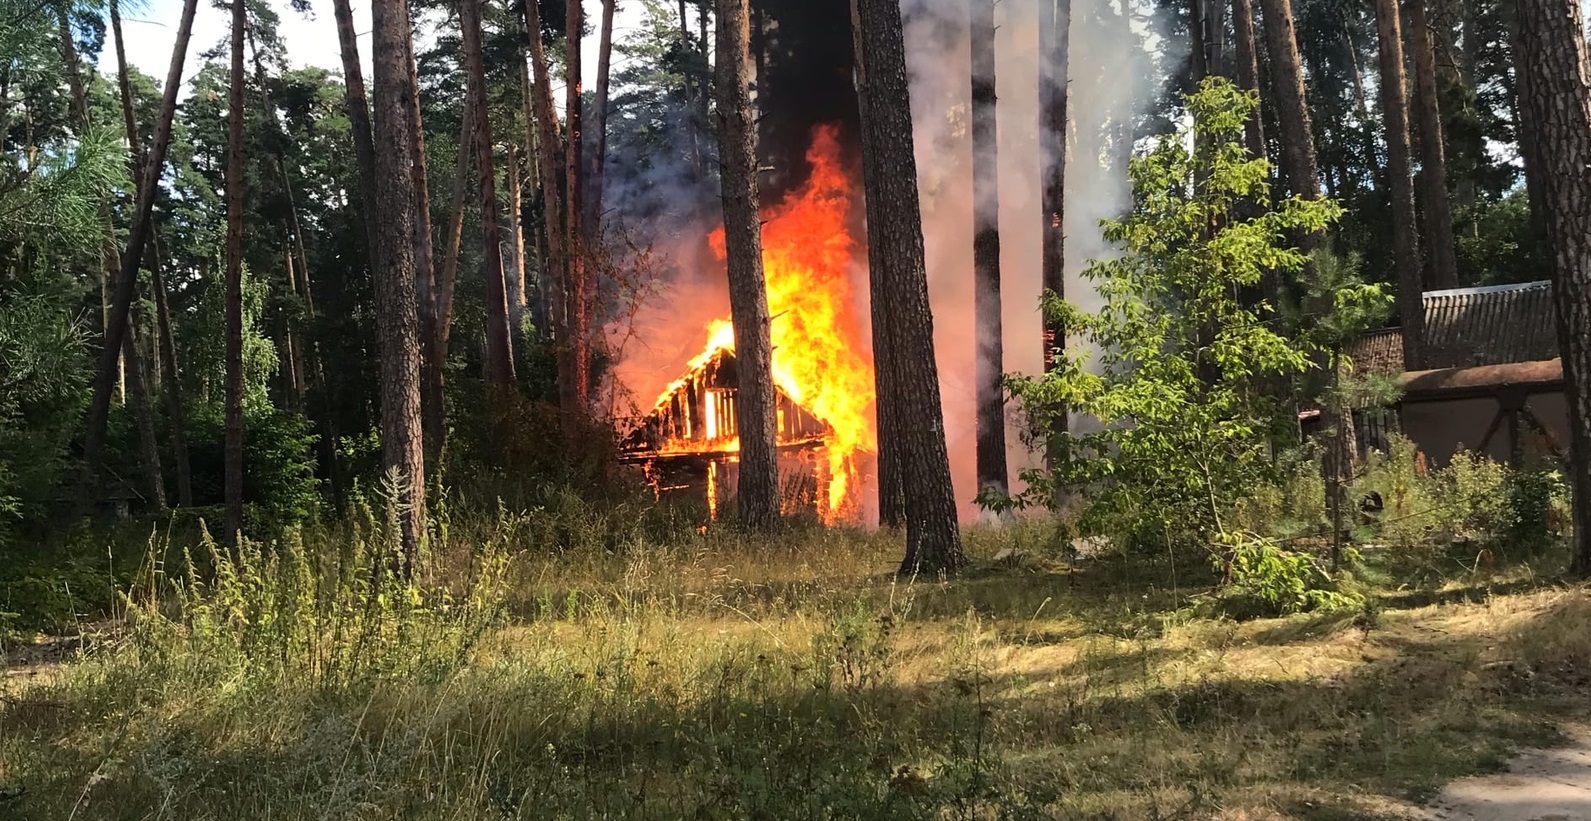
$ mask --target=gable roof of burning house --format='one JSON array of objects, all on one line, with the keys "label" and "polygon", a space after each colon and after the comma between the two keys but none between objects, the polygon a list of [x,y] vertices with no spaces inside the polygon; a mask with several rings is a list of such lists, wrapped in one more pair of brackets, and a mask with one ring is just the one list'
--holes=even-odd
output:
[{"label": "gable roof of burning house", "polygon": [[[738,421],[735,401],[738,388],[738,370],[734,350],[718,347],[699,359],[666,389],[651,412],[639,420],[635,427],[622,441],[621,450],[630,461],[655,458],[662,455],[697,456],[738,450]],[[776,385],[776,441],[781,448],[820,445],[833,433],[829,424],[795,401],[783,388]]]},{"label": "gable roof of burning house", "polygon": [[[1423,293],[1425,320],[1425,369],[1438,370],[1550,360],[1558,356],[1551,287],[1547,280],[1527,283],[1430,291]],[[1390,328],[1367,333],[1350,343],[1344,350],[1358,373],[1396,376],[1404,373],[1402,328]]]}]

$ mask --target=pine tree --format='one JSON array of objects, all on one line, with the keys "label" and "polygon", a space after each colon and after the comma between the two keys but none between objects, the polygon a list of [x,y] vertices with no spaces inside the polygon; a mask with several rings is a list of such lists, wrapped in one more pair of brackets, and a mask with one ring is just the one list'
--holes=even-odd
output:
[{"label": "pine tree", "polygon": [[459,11],[463,40],[463,61],[469,77],[467,92],[471,97],[464,103],[474,110],[476,116],[474,145],[483,232],[483,278],[486,284],[485,304],[486,344],[486,380],[498,393],[499,402],[513,390],[514,376],[507,294],[500,233],[500,209],[497,197],[495,164],[482,47],[481,6],[484,0],[459,0]]},{"label": "pine tree", "polygon": [[244,113],[244,40],[246,29],[246,0],[232,0],[231,59],[228,111],[228,145],[225,184],[227,221],[225,290],[226,320],[226,369],[224,482],[225,488],[225,538],[234,543],[240,539],[243,522],[244,375],[243,368],[243,264],[245,132]]},{"label": "pine tree", "polygon": [[756,116],[749,73],[749,0],[717,0],[716,72],[722,195],[729,283],[736,349],[736,415],[740,446],[737,500],[741,522],[752,530],[772,530],[779,516],[779,482],[776,443],[776,396],[772,376],[769,306],[762,262],[761,225],[757,179]]},{"label": "pine tree", "polygon": [[880,453],[880,459],[895,459],[902,484],[907,544],[901,572],[907,574],[952,572],[965,565],[948,462],[929,302],[902,20],[898,0],[853,0],[853,26],[858,96],[860,102],[870,273],[880,284],[873,293],[885,296],[892,319],[874,330],[875,369],[890,375],[878,381],[880,414],[895,414],[893,436],[879,443],[895,453]]},{"label": "pine tree", "polygon": [[1581,7],[1577,0],[1518,0],[1520,52],[1518,66],[1524,82],[1523,117],[1533,125],[1536,155],[1541,163],[1547,240],[1552,252],[1553,291],[1571,434],[1568,470],[1573,487],[1575,549],[1572,569],[1579,575],[1591,574],[1591,258],[1591,68]]},{"label": "pine tree", "polygon": [[91,469],[99,467],[111,402],[120,369],[121,353],[129,327],[130,309],[136,293],[137,270],[151,237],[153,204],[169,146],[187,50],[198,0],[185,0],[177,31],[158,118],[136,193],[126,249],[121,255],[121,272],[116,280],[105,322],[103,345],[98,363],[84,439],[84,459]]},{"label": "pine tree", "polygon": [[1381,76],[1380,93],[1388,156],[1387,173],[1392,200],[1393,236],[1399,311],[1402,320],[1405,369],[1417,370],[1420,365],[1423,336],[1423,293],[1419,259],[1419,231],[1416,220],[1408,115],[1407,81],[1397,0],[1377,0],[1376,11]]},{"label": "pine tree", "polygon": [[976,445],[978,493],[996,500],[1009,494],[1005,436],[1003,390],[1001,382],[1004,370],[1000,256],[998,142],[996,80],[994,0],[970,0],[972,61],[971,76],[974,225],[974,294]]},{"label": "pine tree", "polygon": [[[1044,291],[1065,299],[1064,238],[1065,174],[1068,161],[1068,90],[1071,0],[1040,0],[1040,78],[1039,82],[1042,201],[1041,277]],[[1066,345],[1067,329],[1056,313],[1046,312],[1044,320],[1043,351],[1044,368],[1047,372]],[[1068,419],[1065,407],[1044,410],[1052,418],[1051,427],[1056,433],[1065,433]],[[1053,466],[1060,458],[1053,437],[1046,446],[1046,462]]]},{"label": "pine tree", "polygon": [[379,235],[373,249],[374,284],[379,356],[383,466],[396,481],[401,495],[390,502],[398,508],[405,570],[411,570],[424,536],[426,494],[420,389],[420,329],[415,287],[415,249],[413,209],[417,207],[413,162],[413,115],[408,109],[416,99],[409,86],[413,78],[409,70],[411,27],[407,0],[374,0],[372,7],[374,98],[373,138],[384,150],[375,154],[375,203]]},{"label": "pine tree", "polygon": [[1427,275],[1422,281],[1427,289],[1457,288],[1457,267],[1453,231],[1453,220],[1447,185],[1447,166],[1442,115],[1440,106],[1435,53],[1432,34],[1426,18],[1425,0],[1408,0],[1409,43],[1414,52],[1415,80],[1415,96],[1419,137],[1420,175],[1424,246],[1427,254]]}]

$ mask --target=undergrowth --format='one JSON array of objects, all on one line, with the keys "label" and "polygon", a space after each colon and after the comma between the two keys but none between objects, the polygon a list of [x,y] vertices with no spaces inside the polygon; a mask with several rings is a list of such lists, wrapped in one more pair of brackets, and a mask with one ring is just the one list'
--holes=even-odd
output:
[{"label": "undergrowth", "polygon": [[[0,693],[0,816],[19,819],[1016,818],[1216,818],[1225,808],[1255,807],[1307,819],[1306,806],[1368,797],[1415,802],[1451,776],[1497,765],[1515,746],[1550,742],[1588,648],[1584,594],[1546,590],[1465,608],[1383,609],[1371,619],[1286,578],[1309,569],[1268,539],[1234,545],[1233,597],[1244,591],[1274,609],[1305,611],[1287,620],[1207,618],[1188,603],[1216,588],[1222,569],[1178,556],[1072,555],[1063,528],[1037,519],[968,533],[978,564],[960,580],[897,580],[893,535],[798,527],[766,541],[715,528],[653,541],[651,527],[549,496],[546,507],[482,513],[439,502],[427,549],[412,579],[393,575],[394,527],[379,505],[234,550],[199,536],[187,551],[156,540],[123,603],[125,630],[62,666],[17,670]],[[1497,636],[1516,636],[1517,658],[1499,659]]]}]

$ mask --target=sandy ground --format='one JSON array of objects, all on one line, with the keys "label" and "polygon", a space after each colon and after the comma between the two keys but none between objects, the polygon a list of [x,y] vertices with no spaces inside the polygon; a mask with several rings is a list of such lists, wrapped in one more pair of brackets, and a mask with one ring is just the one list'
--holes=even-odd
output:
[{"label": "sandy ground", "polygon": [[1441,821],[1581,821],[1591,819],[1591,727],[1568,727],[1566,732],[1572,740],[1572,745],[1559,749],[1526,751],[1512,761],[1507,773],[1462,779],[1449,784],[1428,807],[1429,818]]}]

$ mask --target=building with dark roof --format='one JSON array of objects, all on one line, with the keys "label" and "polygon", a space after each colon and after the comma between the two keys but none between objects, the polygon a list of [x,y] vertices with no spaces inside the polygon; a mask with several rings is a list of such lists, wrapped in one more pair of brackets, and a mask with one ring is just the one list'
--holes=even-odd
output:
[{"label": "building with dark roof", "polygon": [[[1533,453],[1561,457],[1568,439],[1567,411],[1550,282],[1540,282],[1434,291],[1424,293],[1425,322],[1424,345],[1425,368],[1411,372],[1404,367],[1401,329],[1385,329],[1365,334],[1344,350],[1354,374],[1396,376],[1403,392],[1395,408],[1398,426],[1433,462],[1446,463],[1457,451],[1475,451],[1502,461],[1520,461]],[[1377,409],[1369,409],[1361,414],[1373,429]],[[1364,438],[1368,447],[1378,444],[1374,435]]]}]

